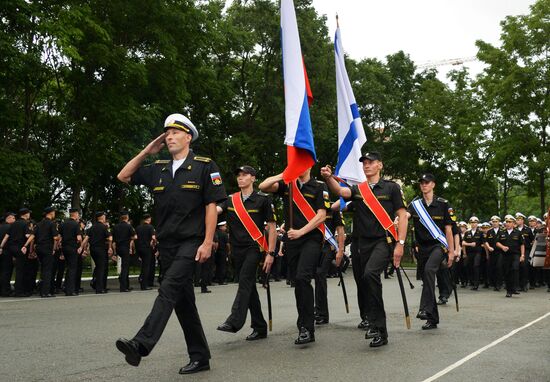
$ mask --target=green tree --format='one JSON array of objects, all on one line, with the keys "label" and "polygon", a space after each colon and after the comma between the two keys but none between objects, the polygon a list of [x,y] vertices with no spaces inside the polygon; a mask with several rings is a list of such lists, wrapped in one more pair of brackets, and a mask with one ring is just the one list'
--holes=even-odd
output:
[{"label": "green tree", "polygon": [[502,23],[501,46],[497,47],[482,41],[476,41],[479,49],[478,58],[487,64],[479,82],[484,91],[487,104],[492,109],[499,123],[493,125],[494,140],[504,139],[502,158],[513,155],[514,165],[504,165],[505,171],[516,169],[521,172],[520,180],[529,186],[528,190],[537,190],[539,195],[540,213],[544,212],[546,205],[546,182],[550,160],[550,153],[548,147],[548,136],[550,132],[550,67],[549,63],[550,51],[550,0],[538,0],[531,8],[530,14],[522,16],[508,16]]}]

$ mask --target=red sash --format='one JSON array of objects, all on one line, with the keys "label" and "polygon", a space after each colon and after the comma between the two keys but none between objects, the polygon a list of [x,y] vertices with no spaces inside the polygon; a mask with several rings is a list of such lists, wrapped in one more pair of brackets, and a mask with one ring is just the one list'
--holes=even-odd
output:
[{"label": "red sash", "polygon": [[[307,221],[311,221],[316,215],[316,210],[315,212],[309,203],[308,203],[303,195],[297,186],[296,181],[291,181],[290,185],[292,188],[293,201]],[[322,223],[316,227],[321,231],[322,235],[323,233],[323,238],[325,238],[325,227],[324,223]]]},{"label": "red sash", "polygon": [[252,219],[245,208],[243,202],[241,198],[241,192],[237,192],[232,195],[232,200],[234,209],[237,216],[249,234],[258,244],[265,252],[268,252],[268,243],[265,236],[263,234]]},{"label": "red sash", "polygon": [[389,231],[396,241],[398,238],[397,231],[393,222],[388,214],[374,194],[368,183],[369,182],[364,182],[360,184],[359,183],[358,188],[364,202],[374,215],[385,230]]}]

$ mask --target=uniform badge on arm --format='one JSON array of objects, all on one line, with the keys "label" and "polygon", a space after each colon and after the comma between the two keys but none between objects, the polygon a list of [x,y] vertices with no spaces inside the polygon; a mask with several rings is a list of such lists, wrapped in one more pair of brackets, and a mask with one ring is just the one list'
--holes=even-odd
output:
[{"label": "uniform badge on arm", "polygon": [[451,206],[448,210],[450,216],[452,221],[455,222],[456,222],[457,218],[455,214],[454,215],[454,210]]},{"label": "uniform badge on arm", "polygon": [[222,180],[221,176],[219,172],[213,172],[215,173],[211,173],[210,176],[213,184],[217,186],[222,184]]},{"label": "uniform badge on arm", "polygon": [[324,200],[325,208],[329,208],[330,206],[329,195],[328,191],[323,191],[323,196]]}]

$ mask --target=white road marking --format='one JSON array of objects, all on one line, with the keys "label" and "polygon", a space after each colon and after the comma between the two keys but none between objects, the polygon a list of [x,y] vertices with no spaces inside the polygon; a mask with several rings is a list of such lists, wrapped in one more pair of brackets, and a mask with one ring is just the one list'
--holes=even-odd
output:
[{"label": "white road marking", "polygon": [[493,347],[511,337],[516,334],[522,330],[527,328],[540,321],[550,316],[550,311],[544,315],[536,319],[521,327],[511,331],[511,332],[474,352],[465,357],[451,365],[429,378],[424,380],[423,382],[430,382],[434,381],[458,367],[487,350]]}]

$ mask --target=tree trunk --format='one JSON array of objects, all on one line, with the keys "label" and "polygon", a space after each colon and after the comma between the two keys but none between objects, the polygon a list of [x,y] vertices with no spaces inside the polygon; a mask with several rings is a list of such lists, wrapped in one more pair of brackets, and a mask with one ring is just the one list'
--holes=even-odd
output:
[{"label": "tree trunk", "polygon": [[80,211],[81,204],[80,200],[81,186],[79,185],[75,185],[72,187],[71,204],[71,208],[79,209]]},{"label": "tree trunk", "polygon": [[545,195],[545,169],[541,169],[539,178],[540,194],[540,211],[541,211],[540,215],[543,216],[546,210]]},{"label": "tree trunk", "polygon": [[508,213],[508,179],[507,168],[505,165],[504,171],[504,175],[503,194],[503,212],[504,214]]}]

